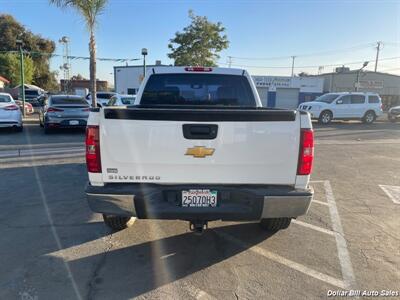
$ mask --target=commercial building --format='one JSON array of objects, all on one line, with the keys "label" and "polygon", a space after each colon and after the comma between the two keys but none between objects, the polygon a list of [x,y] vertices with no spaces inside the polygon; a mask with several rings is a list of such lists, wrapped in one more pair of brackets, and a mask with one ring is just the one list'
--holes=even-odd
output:
[{"label": "commercial building", "polygon": [[[126,94],[135,95],[137,92],[143,79],[143,65],[136,65],[132,66],[114,66],[114,84],[115,92],[122,94]],[[167,65],[161,65],[161,61],[156,61],[156,65],[146,65],[146,72],[150,72],[153,67],[163,67]]]},{"label": "commercial building", "polygon": [[378,93],[381,97],[385,109],[396,105],[400,105],[400,76],[387,73],[367,71],[361,71],[357,77],[358,70],[350,70],[347,68],[337,68],[335,72],[312,76],[324,79],[324,85],[323,89],[324,93],[329,92],[349,92],[356,91],[357,87],[359,92],[373,92]]},{"label": "commercial building", "polygon": [[[61,79],[63,80],[60,80],[61,91],[66,91],[69,93],[77,94],[81,94],[81,91],[89,91],[90,89],[90,80],[84,79],[79,79],[67,80]],[[96,83],[97,91],[108,91],[108,82],[106,81],[100,80],[96,80]]]},{"label": "commercial building", "polygon": [[[284,108],[297,108],[299,103],[306,101],[310,101],[322,94],[323,88],[323,78],[305,77],[293,77],[271,76],[252,76],[260,96],[262,102],[264,106]],[[143,79],[143,66],[114,66],[114,80],[115,92],[123,94],[136,94]],[[153,67],[161,67],[166,66],[157,61],[155,65],[148,65],[145,72],[150,72]]]},{"label": "commercial building", "polygon": [[300,103],[307,101],[311,101],[323,93],[324,79],[315,77],[295,77],[273,76],[252,76],[258,91],[259,96],[264,106],[268,107],[285,108],[292,109],[297,108]]}]

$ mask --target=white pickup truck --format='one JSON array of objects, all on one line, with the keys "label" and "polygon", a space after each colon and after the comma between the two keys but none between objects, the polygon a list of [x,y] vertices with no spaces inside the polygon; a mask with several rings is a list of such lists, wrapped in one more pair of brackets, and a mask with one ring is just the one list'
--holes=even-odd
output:
[{"label": "white pickup truck", "polygon": [[118,230],[125,228],[131,217],[142,219],[176,219],[189,221],[191,230],[201,233],[209,221],[217,220],[236,221],[259,221],[264,230],[275,231],[287,228],[291,219],[307,213],[314,191],[308,186],[312,165],[314,152],[312,124],[308,112],[263,108],[253,81],[245,70],[229,68],[187,67],[160,67],[150,70],[139,90],[134,105],[118,107],[92,108],[88,121],[86,137],[86,157],[89,179],[86,191],[89,206],[95,212],[102,213],[105,223],[113,229]]}]

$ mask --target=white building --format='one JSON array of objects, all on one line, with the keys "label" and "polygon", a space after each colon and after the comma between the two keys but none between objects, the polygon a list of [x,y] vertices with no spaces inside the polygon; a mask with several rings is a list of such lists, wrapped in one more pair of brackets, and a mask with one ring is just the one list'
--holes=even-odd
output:
[{"label": "white building", "polygon": [[[323,91],[324,79],[316,77],[294,77],[272,76],[252,76],[255,83],[262,102],[264,106],[283,108],[297,108],[300,102],[310,101],[321,95]],[[143,66],[114,66],[114,82],[115,92],[123,94],[136,94],[143,79]],[[166,66],[157,61],[155,65],[148,65],[145,72],[151,72],[153,67]]]},{"label": "white building", "polygon": [[[137,92],[143,79],[143,65],[135,66],[114,66],[114,84],[115,92],[122,94],[126,94],[135,95]],[[166,65],[161,65],[161,61],[156,61],[156,65],[150,65],[146,66],[146,72],[151,72],[152,67],[161,67]]]},{"label": "white building", "polygon": [[300,103],[307,101],[311,101],[323,93],[323,89],[324,79],[315,77],[296,77],[274,76],[252,76],[257,88],[261,100],[264,106],[282,108],[288,108],[290,109],[297,108]]}]

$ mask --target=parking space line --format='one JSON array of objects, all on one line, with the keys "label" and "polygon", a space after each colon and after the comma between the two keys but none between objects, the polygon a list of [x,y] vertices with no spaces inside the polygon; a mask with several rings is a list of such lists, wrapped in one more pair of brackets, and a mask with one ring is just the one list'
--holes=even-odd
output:
[{"label": "parking space line", "polygon": [[347,287],[346,283],[342,280],[317,271],[299,263],[293,261],[285,258],[277,254],[273,253],[258,246],[252,246],[228,234],[216,231],[213,231],[218,235],[227,240],[243,248],[248,249],[271,260],[275,262],[286,266],[299,272],[339,288],[344,289]]},{"label": "parking space line", "polygon": [[313,181],[309,181],[309,183],[325,183],[325,180],[311,180]]},{"label": "parking space line", "polygon": [[346,241],[344,237],[343,229],[336,204],[331,185],[328,179],[324,183],[326,197],[329,205],[329,209],[333,230],[335,233],[335,237],[337,246],[338,256],[341,268],[342,274],[346,289],[356,289],[356,282],[354,273]]},{"label": "parking space line", "polygon": [[317,200],[312,200],[312,203],[315,203],[326,206],[329,206],[329,203]]},{"label": "parking space line", "polygon": [[384,192],[392,201],[392,202],[396,204],[400,204],[400,187],[398,186],[380,185],[379,186]]},{"label": "parking space line", "polygon": [[314,225],[304,222],[294,219],[293,218],[292,223],[308,228],[330,235],[335,236],[335,232],[331,231],[331,230]]}]

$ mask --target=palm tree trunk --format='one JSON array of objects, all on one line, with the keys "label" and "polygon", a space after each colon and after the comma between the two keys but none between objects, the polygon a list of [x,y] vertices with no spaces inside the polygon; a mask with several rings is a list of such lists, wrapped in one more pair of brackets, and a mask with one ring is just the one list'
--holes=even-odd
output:
[{"label": "palm tree trunk", "polygon": [[89,45],[90,59],[90,90],[92,102],[92,107],[95,108],[97,107],[97,99],[96,94],[97,90],[96,85],[96,45],[94,33],[93,29],[91,29],[90,32],[90,41]]}]

